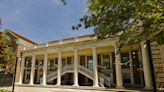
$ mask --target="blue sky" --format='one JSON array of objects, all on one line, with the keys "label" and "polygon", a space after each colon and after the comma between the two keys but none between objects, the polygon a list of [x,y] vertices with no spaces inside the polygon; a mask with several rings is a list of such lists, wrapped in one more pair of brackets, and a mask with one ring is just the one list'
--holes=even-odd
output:
[{"label": "blue sky", "polygon": [[94,32],[90,29],[81,29],[78,31],[72,30],[72,26],[78,23],[79,23],[79,19],[86,13],[86,0],[65,0],[67,1],[67,5],[63,5],[61,1],[59,0],[0,0],[0,17],[2,21],[2,27],[1,31],[7,28],[11,29],[15,32],[38,43],[44,43],[50,41],[66,38],[83,35],[89,34]]}]

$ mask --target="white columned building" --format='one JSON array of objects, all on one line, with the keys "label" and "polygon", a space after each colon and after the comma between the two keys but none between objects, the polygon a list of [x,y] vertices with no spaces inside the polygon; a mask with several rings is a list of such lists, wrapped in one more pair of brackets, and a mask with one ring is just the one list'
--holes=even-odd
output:
[{"label": "white columned building", "polygon": [[115,60],[116,74],[116,87],[119,88],[123,88],[123,78],[122,73],[121,60],[121,56],[120,47],[119,49],[116,45],[115,48]]},{"label": "white columned building", "polygon": [[147,42],[141,42],[141,46],[142,56],[143,66],[144,76],[145,84],[145,88],[148,89],[152,88],[152,79],[151,75],[150,62],[149,58],[148,47],[146,43]]},{"label": "white columned building", "polygon": [[76,86],[80,86],[78,84],[78,56],[77,51],[78,51],[75,47],[74,52],[74,84],[72,85]]},{"label": "white columned building", "polygon": [[60,86],[61,84],[61,68],[62,60],[61,49],[58,49],[58,62],[57,75],[57,85]]},{"label": "white columned building", "polygon": [[33,85],[34,83],[35,70],[35,64],[36,60],[35,59],[35,54],[34,56],[33,54],[32,59],[31,72],[30,80],[30,84]]},{"label": "white columned building", "polygon": [[47,68],[48,56],[46,52],[44,55],[44,60],[43,73],[43,85],[46,85],[47,72]]},{"label": "white columned building", "polygon": [[23,62],[21,62],[20,75],[19,84],[22,84],[23,80],[24,70],[25,59],[24,55],[21,60]]},{"label": "white columned building", "polygon": [[93,49],[93,79],[94,77],[93,82],[93,86],[95,87],[99,87],[98,82],[98,72],[97,67],[98,69],[97,64],[97,54],[96,47],[91,48]]},{"label": "white columned building", "polygon": [[[133,87],[152,88],[152,84],[150,67],[147,46],[143,43],[134,45],[132,49],[129,48],[128,45],[124,45],[120,48],[116,46],[117,38],[108,38],[104,40],[98,41],[96,39],[89,36],[83,36],[78,38],[78,40],[73,38],[55,41],[44,45],[36,45],[35,47],[22,51],[22,58],[20,74],[18,85],[24,85],[24,84],[32,86],[39,85],[46,87],[60,87],[63,85],[67,85],[72,86],[76,88],[83,86],[89,86],[97,88],[101,87],[114,88],[114,87],[119,88],[129,87]],[[39,66],[42,61],[43,63],[43,71],[40,70],[36,71],[37,74],[35,76],[35,64]],[[141,47],[142,53],[142,61],[138,59],[137,53],[140,49]],[[123,61],[126,62],[130,62],[130,66],[124,67],[126,64],[122,65]],[[141,78],[135,79],[139,76],[144,76],[144,80],[140,80]],[[145,86],[138,82],[145,80]],[[143,66],[139,67],[138,63],[142,62]],[[28,63],[31,57],[32,55],[32,60]],[[38,78],[41,81],[38,84]],[[132,54],[135,50],[135,55]],[[30,65],[23,65],[27,63]],[[30,58],[28,61],[26,58]],[[131,57],[135,56],[135,58]],[[131,61],[134,60],[135,62]],[[52,85],[54,86],[47,86]]]}]

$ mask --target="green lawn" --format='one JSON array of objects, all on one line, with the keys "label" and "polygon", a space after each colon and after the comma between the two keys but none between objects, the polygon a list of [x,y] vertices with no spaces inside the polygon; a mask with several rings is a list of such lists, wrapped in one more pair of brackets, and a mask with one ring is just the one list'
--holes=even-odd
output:
[{"label": "green lawn", "polygon": [[10,92],[8,90],[4,89],[0,89],[0,92]]}]

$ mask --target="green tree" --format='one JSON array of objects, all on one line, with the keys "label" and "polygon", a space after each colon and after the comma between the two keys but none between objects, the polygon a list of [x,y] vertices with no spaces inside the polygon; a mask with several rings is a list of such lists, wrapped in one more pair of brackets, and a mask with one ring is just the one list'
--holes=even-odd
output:
[{"label": "green tree", "polygon": [[94,27],[94,31],[96,36],[100,39],[103,39],[107,37],[113,36],[119,36],[121,41],[119,41],[124,43],[127,42],[129,43],[152,39],[157,41],[164,42],[163,38],[164,30],[164,0],[88,0],[87,5],[88,3],[88,11],[86,15],[80,19],[81,23],[76,26],[71,27],[74,29],[78,29],[83,23],[85,28]]},{"label": "green tree", "polygon": [[14,55],[16,54],[14,49],[13,46],[11,38],[7,35],[7,32],[3,32],[0,37],[0,45],[1,43],[0,48],[0,57],[1,61],[0,66],[1,69],[5,69],[5,73],[7,74],[12,73],[15,65],[16,56]]}]

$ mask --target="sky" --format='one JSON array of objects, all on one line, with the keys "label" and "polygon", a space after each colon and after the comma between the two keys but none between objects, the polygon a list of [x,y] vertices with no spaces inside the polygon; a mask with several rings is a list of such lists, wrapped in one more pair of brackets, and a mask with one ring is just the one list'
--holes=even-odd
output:
[{"label": "sky", "polygon": [[45,43],[51,41],[67,38],[71,37],[75,37],[79,36],[93,33],[94,32],[90,29],[86,29],[82,28],[78,31],[76,30],[72,30],[72,26],[77,24],[79,23],[79,19],[85,14],[87,9],[86,0],[66,0],[67,4],[65,5],[59,0],[0,0],[0,17],[2,21],[2,25],[0,30],[2,31],[7,28],[8,28],[17,33],[29,39],[38,43]]}]

